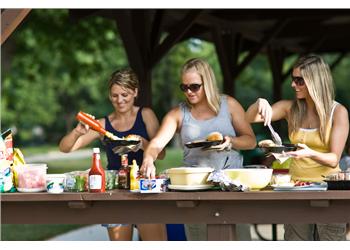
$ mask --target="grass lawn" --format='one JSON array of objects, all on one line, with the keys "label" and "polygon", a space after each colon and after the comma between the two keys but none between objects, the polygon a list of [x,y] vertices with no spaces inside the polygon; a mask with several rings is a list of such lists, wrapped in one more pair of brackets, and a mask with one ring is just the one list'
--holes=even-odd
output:
[{"label": "grass lawn", "polygon": [[[1,240],[10,241],[29,241],[46,240],[56,235],[64,233],[87,225],[21,225],[15,225],[1,224]],[[79,170],[85,170],[90,168],[91,162],[90,156],[86,159],[70,160],[60,161],[62,160],[49,161],[47,162],[48,166],[48,173],[61,173]],[[182,149],[169,148],[171,149],[167,149],[165,160],[158,160],[156,163],[158,173],[168,168],[180,166],[182,165]],[[40,148],[30,148],[22,150],[25,157],[26,156],[47,152],[50,150],[55,150],[55,147],[49,147],[45,146]],[[101,154],[102,162],[103,166],[106,166],[106,159],[105,154]]]}]

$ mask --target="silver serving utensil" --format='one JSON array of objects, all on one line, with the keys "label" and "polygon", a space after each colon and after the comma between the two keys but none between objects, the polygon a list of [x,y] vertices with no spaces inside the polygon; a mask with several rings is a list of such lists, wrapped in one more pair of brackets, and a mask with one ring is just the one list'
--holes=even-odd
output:
[{"label": "silver serving utensil", "polygon": [[278,146],[282,146],[282,141],[280,137],[276,131],[275,133],[275,131],[271,125],[272,124],[268,124],[268,127],[271,133],[272,138],[276,145]]}]

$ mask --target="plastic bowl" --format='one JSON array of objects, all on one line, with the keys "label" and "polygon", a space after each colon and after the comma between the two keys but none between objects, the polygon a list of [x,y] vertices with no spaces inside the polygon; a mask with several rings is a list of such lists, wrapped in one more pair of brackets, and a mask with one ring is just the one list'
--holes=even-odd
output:
[{"label": "plastic bowl", "polygon": [[209,175],[213,170],[212,168],[204,167],[180,167],[178,168],[172,168],[167,170],[168,176],[169,174],[170,181],[172,185],[187,185],[191,186],[196,185],[204,185],[208,184],[207,179]]},{"label": "plastic bowl", "polygon": [[46,182],[47,164],[43,164],[40,163],[36,164],[27,164],[16,167],[17,174],[18,178],[18,183],[17,187],[18,191],[23,192],[38,192],[46,190]]},{"label": "plastic bowl", "polygon": [[224,170],[225,174],[233,180],[240,182],[241,184],[250,188],[250,190],[259,190],[265,187],[270,183],[272,175],[273,169],[255,169],[249,168],[251,169],[228,169]]}]

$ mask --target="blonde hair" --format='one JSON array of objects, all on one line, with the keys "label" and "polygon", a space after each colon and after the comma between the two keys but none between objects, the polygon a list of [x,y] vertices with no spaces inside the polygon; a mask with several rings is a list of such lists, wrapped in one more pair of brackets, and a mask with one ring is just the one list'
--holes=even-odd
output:
[{"label": "blonde hair", "polygon": [[133,70],[129,68],[125,68],[125,69],[118,70],[112,73],[108,82],[109,88],[109,92],[110,92],[113,85],[118,85],[124,88],[130,89],[134,91],[137,89],[139,89],[139,82],[138,78],[136,74]]},{"label": "blonde hair", "polygon": [[[214,73],[211,67],[205,60],[198,58],[194,58],[189,60],[183,65],[181,73],[182,75],[190,71],[194,71],[198,74],[200,75],[206,96],[207,101],[211,110],[213,110],[216,114],[217,115],[219,113],[220,109],[220,97],[215,77]],[[191,106],[189,102],[186,103],[190,106]]]},{"label": "blonde hair", "polygon": [[[324,61],[320,56],[314,55],[309,55],[300,58],[293,67],[293,69],[299,68],[301,76],[304,80],[306,86],[315,106],[319,119],[320,124],[319,129],[320,136],[322,141],[325,142],[326,131],[326,127],[330,117],[334,99],[334,93],[333,80],[329,66]],[[301,127],[302,121],[306,114],[306,103],[305,99],[296,99],[293,103],[290,114],[290,133],[296,132]]]}]

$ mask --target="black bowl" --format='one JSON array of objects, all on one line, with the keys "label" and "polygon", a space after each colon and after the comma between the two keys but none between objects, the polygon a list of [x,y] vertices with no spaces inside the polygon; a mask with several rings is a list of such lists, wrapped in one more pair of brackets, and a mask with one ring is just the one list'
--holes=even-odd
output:
[{"label": "black bowl", "polygon": [[332,181],[326,180],[328,186],[328,190],[350,190],[350,180],[342,180]]}]

